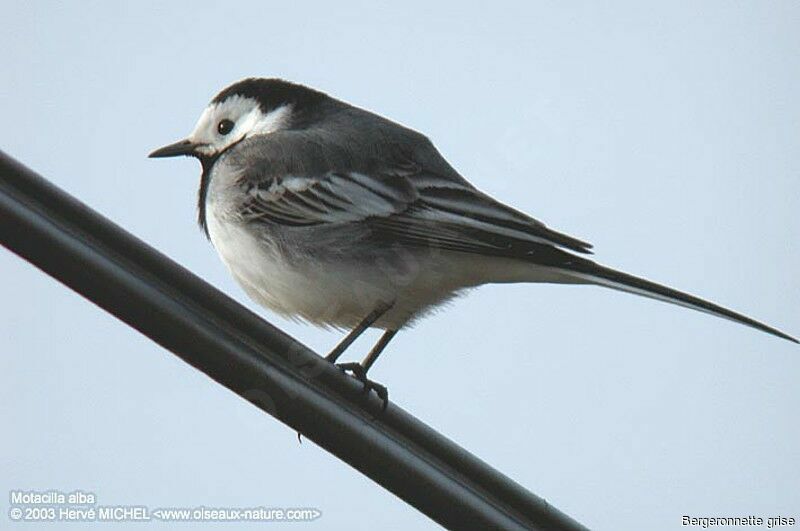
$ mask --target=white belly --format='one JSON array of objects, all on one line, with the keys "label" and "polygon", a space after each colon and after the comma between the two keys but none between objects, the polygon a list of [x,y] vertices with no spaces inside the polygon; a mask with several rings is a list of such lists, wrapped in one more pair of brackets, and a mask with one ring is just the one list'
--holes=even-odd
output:
[{"label": "white belly", "polygon": [[415,267],[410,275],[373,264],[334,263],[330,262],[321,263],[310,260],[298,260],[283,253],[275,243],[260,239],[241,224],[222,222],[213,214],[208,216],[208,229],[212,243],[235,279],[254,301],[284,316],[303,319],[318,325],[349,328],[354,326],[378,306],[394,303],[393,308],[375,325],[382,328],[398,329],[424,308],[440,303],[453,296],[453,289],[447,287],[440,275]]}]

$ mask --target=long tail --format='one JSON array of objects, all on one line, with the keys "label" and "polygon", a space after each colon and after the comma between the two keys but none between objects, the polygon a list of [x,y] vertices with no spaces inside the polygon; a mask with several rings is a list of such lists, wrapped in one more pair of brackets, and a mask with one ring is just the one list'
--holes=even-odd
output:
[{"label": "long tail", "polygon": [[570,275],[575,276],[582,280],[614,289],[631,293],[682,306],[731,320],[796,343],[800,343],[797,339],[772,327],[738,313],[702,299],[656,283],[631,275],[605,267],[586,259],[577,259],[562,263],[561,268],[568,270]]}]

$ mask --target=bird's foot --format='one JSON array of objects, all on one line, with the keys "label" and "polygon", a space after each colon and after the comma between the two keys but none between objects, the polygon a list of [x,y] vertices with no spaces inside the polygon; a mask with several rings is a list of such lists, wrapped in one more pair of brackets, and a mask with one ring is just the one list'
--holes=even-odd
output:
[{"label": "bird's foot", "polygon": [[368,379],[366,376],[366,371],[360,363],[341,363],[335,365],[341,370],[345,372],[349,372],[358,380],[363,383],[364,387],[363,389],[364,393],[369,393],[370,390],[374,390],[378,397],[382,399],[383,403],[382,411],[385,411],[388,405],[388,389],[383,385]]}]

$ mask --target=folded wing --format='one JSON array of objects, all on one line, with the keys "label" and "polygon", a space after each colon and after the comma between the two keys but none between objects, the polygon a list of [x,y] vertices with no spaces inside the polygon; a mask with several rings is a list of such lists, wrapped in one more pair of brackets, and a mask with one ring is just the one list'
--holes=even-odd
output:
[{"label": "folded wing", "polygon": [[589,253],[590,244],[552,230],[540,222],[498,202],[472,187],[427,173],[409,173],[407,169],[393,168],[378,172],[330,172],[316,176],[272,176],[263,179],[249,180],[248,198],[241,213],[245,219],[294,227],[361,222],[370,227],[375,238],[388,243],[398,242],[413,246],[431,246],[449,250],[528,259],[542,245],[558,247],[581,253]]}]

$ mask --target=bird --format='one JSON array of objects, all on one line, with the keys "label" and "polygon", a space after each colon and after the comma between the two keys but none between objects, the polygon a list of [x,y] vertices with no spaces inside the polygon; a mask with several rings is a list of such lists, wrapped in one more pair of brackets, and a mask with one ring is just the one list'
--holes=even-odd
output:
[{"label": "bird", "polygon": [[[337,330],[350,330],[325,357],[388,403],[388,389],[366,376],[396,333],[473,287],[493,283],[547,283],[597,285],[671,303],[734,321],[793,342],[798,340],[784,332],[704,299],[591,261],[592,244],[549,228],[546,224],[485,194],[460,175],[423,134],[310,87],[276,78],[245,78],[223,89],[210,101],[187,138],[151,152],[151,158],[187,156],[199,159],[202,169],[198,194],[198,222],[234,278],[252,300],[282,316]],[[336,363],[349,346],[368,328],[382,329],[382,335],[360,363]]]}]

